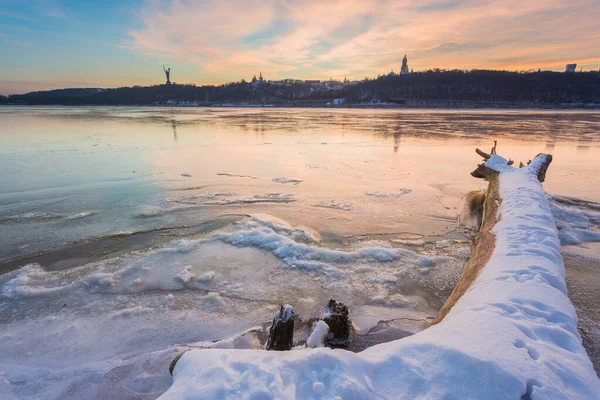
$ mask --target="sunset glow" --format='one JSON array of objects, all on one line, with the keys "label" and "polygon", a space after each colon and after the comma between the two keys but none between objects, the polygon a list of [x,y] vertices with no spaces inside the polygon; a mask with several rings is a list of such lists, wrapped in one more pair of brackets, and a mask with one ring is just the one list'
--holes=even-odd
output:
[{"label": "sunset glow", "polygon": [[414,1],[350,0],[325,2],[307,1],[141,1],[123,5],[118,2],[33,1],[29,2],[6,0],[0,3],[0,45],[2,49],[0,93],[5,94],[64,87],[108,87],[157,84],[163,81],[162,63],[169,65],[173,71],[172,81],[179,83],[210,84],[249,79],[261,72],[268,79],[296,78],[303,79],[351,78],[360,79],[399,70],[402,57],[407,53],[410,67],[416,71],[434,68],[531,70],[536,69],[562,70],[571,61],[584,70],[598,70],[600,63],[599,3],[594,0],[566,1],[561,0],[519,1]]}]

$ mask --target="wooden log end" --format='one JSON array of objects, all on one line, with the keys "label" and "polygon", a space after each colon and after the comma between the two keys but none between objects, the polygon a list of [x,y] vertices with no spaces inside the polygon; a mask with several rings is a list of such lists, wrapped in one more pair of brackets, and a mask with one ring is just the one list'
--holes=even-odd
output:
[{"label": "wooden log end", "polygon": [[470,174],[475,178],[484,179],[487,181],[494,175],[498,173],[498,172],[488,167],[483,164],[478,164],[477,168]]},{"label": "wooden log end", "polygon": [[328,314],[322,319],[329,327],[329,331],[327,337],[327,346],[334,348],[346,348],[350,343],[352,329],[352,325],[350,320],[348,307],[342,303],[331,299],[328,305]]},{"label": "wooden log end", "polygon": [[273,323],[269,331],[269,336],[266,345],[266,350],[286,351],[291,349],[293,345],[294,317],[293,307],[288,304],[282,306],[273,319]]},{"label": "wooden log end", "polygon": [[[549,166],[553,159],[552,155],[550,154],[545,154],[546,158],[544,162],[540,167],[537,172],[537,177],[539,181],[543,183],[545,180],[547,171]],[[544,154],[538,154],[538,156],[539,156]]]}]

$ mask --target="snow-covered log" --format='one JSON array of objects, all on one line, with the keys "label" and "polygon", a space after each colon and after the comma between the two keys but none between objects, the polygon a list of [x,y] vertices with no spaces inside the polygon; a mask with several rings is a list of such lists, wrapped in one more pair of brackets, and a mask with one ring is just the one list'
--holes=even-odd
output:
[{"label": "snow-covered log", "polygon": [[481,257],[469,263],[479,267],[468,273],[468,282],[434,325],[412,336],[371,347],[359,353],[336,349],[320,348],[278,352],[259,350],[190,350],[183,355],[173,370],[174,382],[162,399],[216,398],[228,399],[243,398],[303,399],[308,398],[381,399],[583,399],[600,399],[600,383],[578,334],[576,313],[567,295],[559,238],[547,198],[539,179],[543,167],[549,163],[549,156],[540,155],[524,168],[515,168],[504,158],[491,154],[483,165],[492,171],[482,229],[477,239],[474,257]]},{"label": "snow-covered log", "polygon": [[[439,323],[458,300],[474,282],[480,272],[488,263],[495,247],[496,236],[493,229],[500,217],[498,211],[500,205],[503,200],[500,195],[499,178],[501,172],[508,172],[515,169],[511,167],[513,163],[510,159],[508,161],[496,155],[496,141],[490,155],[476,148],[476,153],[483,157],[485,162],[478,165],[471,175],[477,178],[482,178],[489,182],[481,212],[480,225],[479,231],[473,241],[473,247],[470,260],[463,271],[461,278],[453,291],[431,324],[433,325]],[[536,177],[540,183],[544,182],[547,169],[552,160],[552,156],[547,154],[539,154],[526,168],[523,172],[530,177]]]}]

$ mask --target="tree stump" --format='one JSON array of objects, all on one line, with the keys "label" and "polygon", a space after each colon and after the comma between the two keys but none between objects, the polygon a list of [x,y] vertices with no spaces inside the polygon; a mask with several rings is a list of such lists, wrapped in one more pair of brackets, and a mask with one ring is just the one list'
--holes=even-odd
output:
[{"label": "tree stump", "polygon": [[351,322],[349,318],[349,311],[347,306],[340,302],[336,302],[335,300],[331,299],[328,304],[328,314],[322,319],[329,327],[329,331],[327,337],[327,345],[333,348],[344,348],[348,347],[350,340],[350,336],[352,328]]},{"label": "tree stump", "polygon": [[266,349],[271,350],[282,351],[291,350],[293,343],[294,319],[293,320],[294,314],[292,306],[288,304],[281,306],[280,311],[278,311],[273,320],[273,323],[269,331],[269,337],[266,344]]}]

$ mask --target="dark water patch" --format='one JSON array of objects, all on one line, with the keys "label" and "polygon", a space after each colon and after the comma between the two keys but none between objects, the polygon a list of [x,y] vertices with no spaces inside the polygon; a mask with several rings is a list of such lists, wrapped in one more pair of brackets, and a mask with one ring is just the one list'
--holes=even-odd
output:
[{"label": "dark water patch", "polygon": [[71,242],[58,248],[48,250],[6,261],[0,262],[0,274],[4,274],[27,264],[34,263],[40,264],[45,270],[54,271],[68,269],[105,259],[120,256],[130,252],[143,250],[178,239],[193,235],[211,232],[225,227],[246,217],[244,214],[228,214],[209,221],[205,221],[198,224],[158,228],[146,231],[118,233],[103,237]]}]

